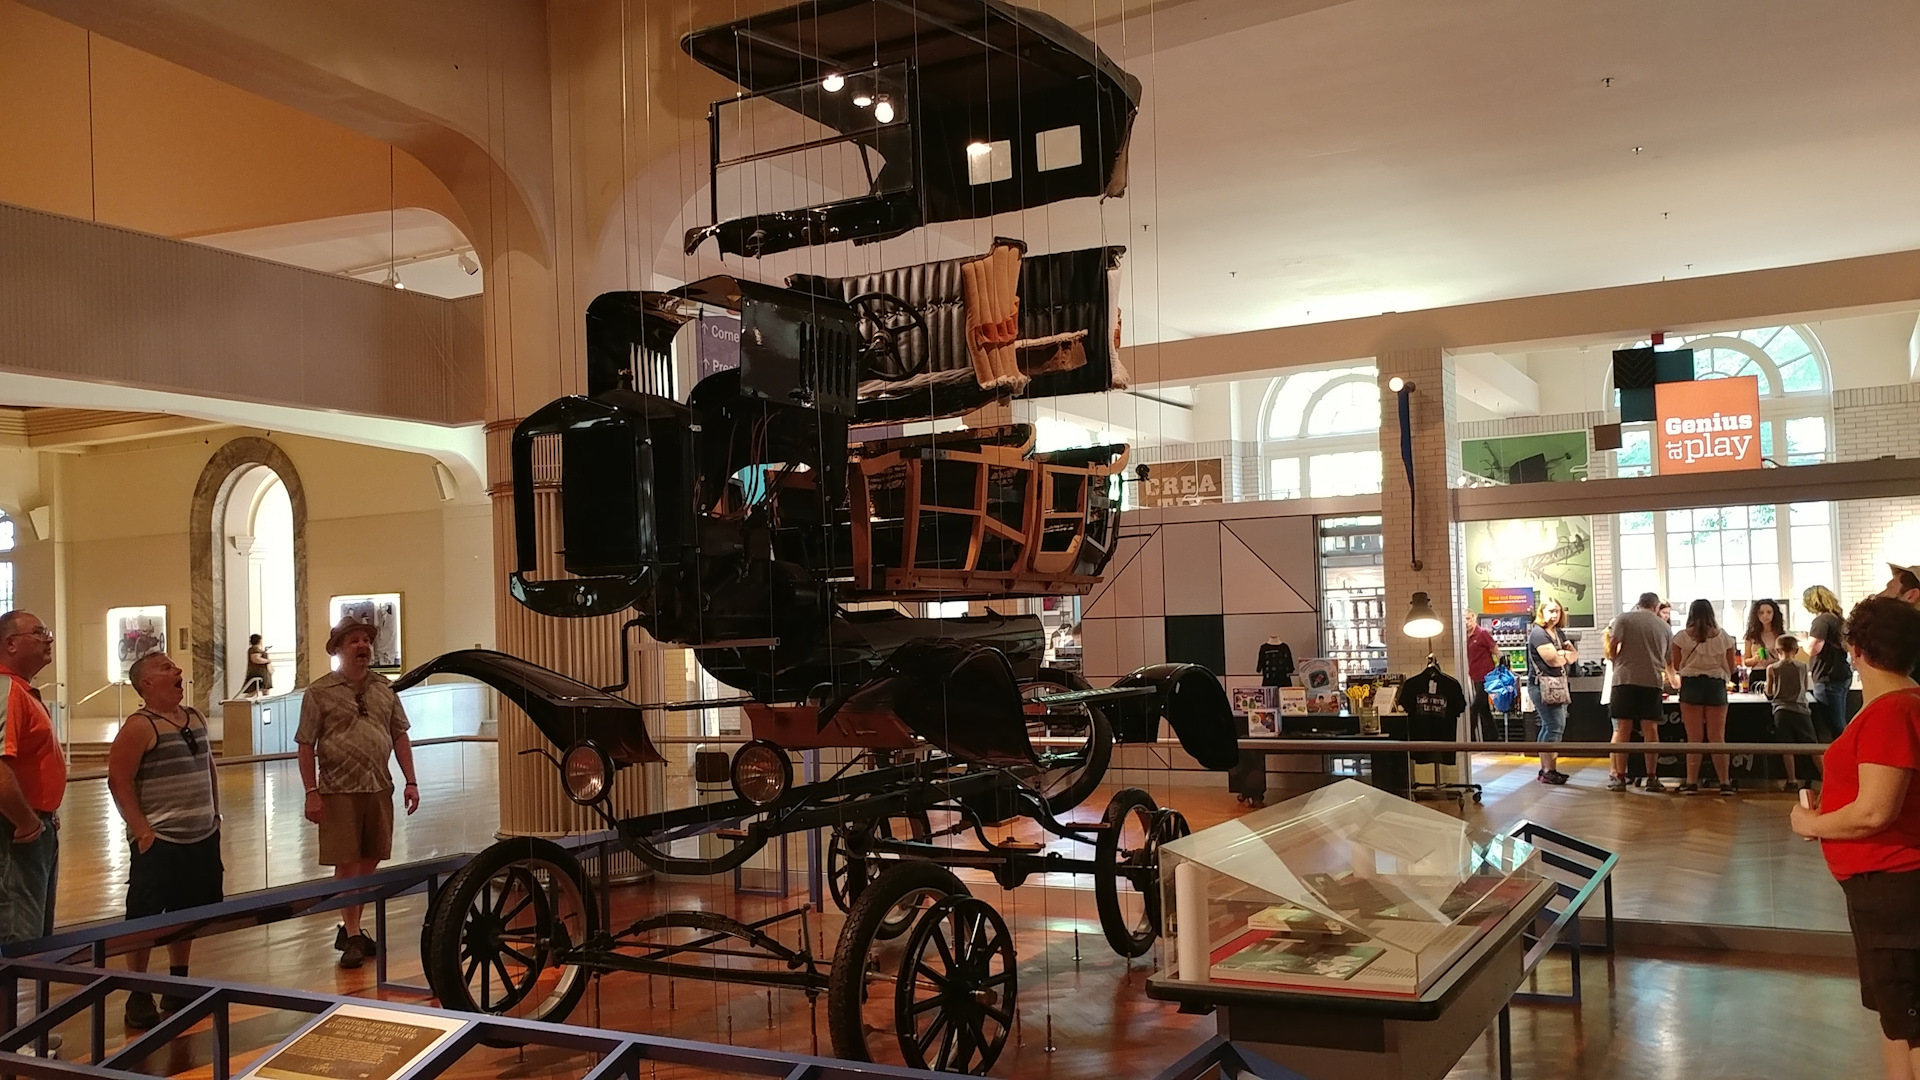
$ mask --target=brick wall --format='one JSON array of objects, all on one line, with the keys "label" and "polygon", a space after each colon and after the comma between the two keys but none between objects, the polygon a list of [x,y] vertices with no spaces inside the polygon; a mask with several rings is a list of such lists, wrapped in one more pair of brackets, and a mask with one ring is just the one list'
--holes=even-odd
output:
[{"label": "brick wall", "polygon": [[[1411,673],[1423,668],[1429,643],[1404,636],[1397,627],[1413,592],[1423,590],[1431,596],[1441,618],[1443,632],[1432,641],[1433,650],[1449,670],[1460,670],[1455,654],[1456,630],[1461,613],[1456,607],[1457,535],[1450,493],[1452,480],[1460,471],[1459,430],[1453,409],[1455,391],[1453,362],[1439,349],[1434,348],[1385,352],[1377,359],[1383,405],[1380,444],[1383,461],[1382,509],[1387,613],[1388,671]],[[1401,455],[1397,401],[1387,384],[1395,375],[1415,384],[1411,405],[1414,485],[1420,494],[1416,517],[1409,505],[1409,486]],[[1416,550],[1422,567],[1412,568],[1412,555]]]},{"label": "brick wall", "polygon": [[[1835,560],[1840,579],[1836,586],[1844,605],[1881,590],[1888,577],[1885,562],[1894,558],[1908,564],[1920,560],[1920,496],[1839,503],[1836,514],[1838,541]],[[1904,384],[1838,391],[1834,396],[1834,449],[1836,461],[1863,461],[1888,456],[1905,458],[1920,457],[1920,385]]]}]

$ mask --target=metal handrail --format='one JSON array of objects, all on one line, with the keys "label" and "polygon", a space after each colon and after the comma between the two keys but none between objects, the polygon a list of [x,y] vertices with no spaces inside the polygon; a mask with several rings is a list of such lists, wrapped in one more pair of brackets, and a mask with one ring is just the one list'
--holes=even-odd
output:
[{"label": "metal handrail", "polygon": [[[642,1060],[683,1064],[717,1074],[787,1078],[791,1080],[937,1080],[949,1074],[790,1052],[451,1011],[411,1003],[128,972],[84,969],[19,961],[0,961],[0,1054],[6,1054],[5,1073],[36,1078],[107,1077],[116,1080],[150,1080],[137,1069],[151,1055],[207,1023],[212,1042],[211,1069],[213,1080],[230,1080],[232,1054],[232,1010],[268,1008],[318,1016],[342,1004],[461,1021],[461,1026],[425,1060],[410,1068],[402,1078],[434,1077],[482,1042],[561,1048],[598,1055],[599,1061],[584,1074],[594,1079],[637,1074]],[[187,1000],[187,1004],[108,1054],[105,1045],[108,996],[121,992],[145,992]],[[6,1053],[44,1041],[56,1026],[85,1011],[91,1014],[88,1061],[84,1063]],[[17,988],[25,981],[38,989],[35,1016],[20,1020]],[[306,1024],[246,1064],[257,1065],[305,1034]],[[46,990],[55,983],[77,987],[72,994],[55,1005]]]}]

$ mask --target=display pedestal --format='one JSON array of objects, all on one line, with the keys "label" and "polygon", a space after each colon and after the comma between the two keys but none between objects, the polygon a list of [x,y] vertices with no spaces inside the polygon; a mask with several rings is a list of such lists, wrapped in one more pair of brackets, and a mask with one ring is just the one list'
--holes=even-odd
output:
[{"label": "display pedestal", "polygon": [[1219,1035],[1273,1062],[1308,1077],[1340,1077],[1349,1080],[1441,1080],[1500,1016],[1525,977],[1523,931],[1551,898],[1553,884],[1542,882],[1426,993],[1417,998],[1314,992],[1187,982],[1160,974],[1148,979],[1149,997],[1180,1002],[1185,1009],[1214,1008]]}]

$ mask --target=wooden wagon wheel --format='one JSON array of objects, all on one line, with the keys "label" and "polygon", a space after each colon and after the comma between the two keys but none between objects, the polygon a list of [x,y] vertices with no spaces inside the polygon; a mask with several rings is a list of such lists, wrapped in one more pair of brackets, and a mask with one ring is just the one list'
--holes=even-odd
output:
[{"label": "wooden wagon wheel", "polygon": [[584,994],[590,973],[570,957],[574,949],[597,932],[597,913],[584,872],[572,854],[548,840],[523,837],[499,842],[482,851],[445,886],[432,911],[424,962],[429,983],[444,1007],[501,1016],[556,1022],[564,1021]]},{"label": "wooden wagon wheel", "polygon": [[996,1062],[1012,1030],[1017,998],[1017,956],[1007,924],[992,906],[978,897],[954,895],[939,900],[920,918],[907,941],[895,987],[895,1033],[903,1057],[908,1066],[982,1075]]}]

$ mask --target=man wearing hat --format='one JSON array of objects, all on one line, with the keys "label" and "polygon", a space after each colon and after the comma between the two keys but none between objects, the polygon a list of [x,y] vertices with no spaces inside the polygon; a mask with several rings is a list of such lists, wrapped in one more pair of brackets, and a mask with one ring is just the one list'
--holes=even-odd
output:
[{"label": "man wearing hat", "polygon": [[[1890,563],[1889,568],[1892,574],[1882,596],[1905,600],[1908,604],[1920,607],[1920,566],[1905,566]],[[1916,665],[1911,676],[1920,682],[1920,665]]]},{"label": "man wearing hat", "polygon": [[[391,857],[394,787],[388,759],[396,761],[405,779],[403,802],[408,815],[418,810],[419,794],[406,715],[388,679],[370,670],[376,629],[350,617],[332,629],[325,647],[336,659],[337,668],[306,687],[297,734],[299,768],[306,791],[305,816],[319,825],[319,863],[334,866],[336,880],[370,875],[381,861]],[[362,905],[346,906],[335,944],[341,950],[340,967],[355,968],[376,952],[379,944],[361,931]]]}]

